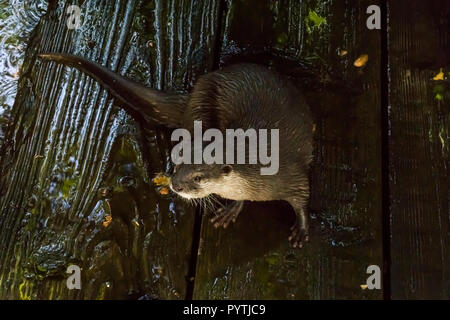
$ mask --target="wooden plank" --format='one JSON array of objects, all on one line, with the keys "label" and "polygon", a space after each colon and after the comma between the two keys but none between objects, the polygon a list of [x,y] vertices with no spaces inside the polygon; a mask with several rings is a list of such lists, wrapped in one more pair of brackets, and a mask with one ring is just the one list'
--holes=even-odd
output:
[{"label": "wooden plank", "polygon": [[447,1],[390,1],[389,6],[389,31],[390,101],[389,119],[391,128],[390,145],[391,232],[392,280],[392,299],[450,299],[450,246],[449,176],[449,126],[450,122],[449,103],[449,82],[430,80],[443,68],[447,78],[450,66],[449,54],[450,50],[449,33],[450,9]]},{"label": "wooden plank", "polygon": [[[218,7],[216,1],[115,1],[80,1],[84,24],[80,30],[66,29],[66,4],[53,2],[38,27],[28,49],[13,114],[14,128],[8,134],[1,160],[0,207],[0,299],[114,299],[132,297],[179,299],[186,295],[186,276],[188,272],[194,219],[193,209],[178,201],[162,198],[152,187],[149,175],[167,169],[168,153],[167,135],[161,130],[148,131],[149,147],[142,147],[135,123],[122,111],[116,108],[106,92],[93,81],[79,72],[49,63],[35,62],[36,53],[48,51],[69,52],[85,56],[135,80],[157,88],[188,89],[197,74],[211,69],[217,22]],[[66,286],[66,267],[71,264],[82,266],[82,289],[69,291]],[[142,151],[148,152],[149,166],[147,173]],[[108,225],[106,217],[112,215],[112,222]]]},{"label": "wooden plank", "polygon": [[[377,1],[344,2],[340,1],[255,1],[227,0],[221,61],[250,61],[271,65],[289,73],[300,87],[309,79],[302,78],[296,81],[295,73],[302,74],[301,67],[305,61],[313,65],[316,77],[326,79],[330,68],[343,78],[342,83],[363,88],[360,94],[347,91],[308,87],[304,90],[316,119],[315,159],[311,169],[311,200],[312,232],[310,243],[301,250],[289,249],[287,238],[294,216],[289,206],[279,203],[248,204],[234,225],[225,230],[215,230],[205,217],[203,221],[194,298],[200,299],[243,299],[247,298],[268,299],[381,299],[383,290],[362,290],[360,284],[366,284],[366,268],[370,265],[382,266],[381,201],[380,49],[380,32],[366,29],[366,8]],[[359,69],[353,66],[353,61],[363,53],[370,55],[366,67]],[[308,17],[314,17],[314,12],[328,22],[314,28]],[[349,53],[342,57],[335,52],[340,47]],[[288,57],[290,68],[285,66],[280,57]],[[242,57],[233,57],[237,53]]]}]

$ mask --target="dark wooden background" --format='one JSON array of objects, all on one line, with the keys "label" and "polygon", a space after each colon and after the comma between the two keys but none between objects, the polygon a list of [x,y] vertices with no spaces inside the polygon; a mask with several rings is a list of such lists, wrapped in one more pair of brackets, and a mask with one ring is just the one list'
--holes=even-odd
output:
[{"label": "dark wooden background", "polygon": [[[78,2],[83,12],[83,28],[71,31],[65,26],[67,1],[50,1],[49,9],[36,28],[29,44],[13,112],[14,123],[1,150],[0,166],[0,299],[13,299],[315,299],[450,298],[450,222],[448,184],[448,160],[449,98],[448,81],[432,81],[441,68],[449,72],[449,1],[418,1],[210,0],[187,0],[123,1],[91,0]],[[311,170],[311,200],[312,236],[309,244],[302,251],[289,248],[287,238],[294,214],[284,203],[248,204],[236,224],[226,230],[215,230],[208,220],[208,212],[192,207],[171,196],[161,196],[150,181],[155,173],[168,170],[168,132],[154,127],[143,142],[138,125],[112,102],[106,91],[78,71],[38,61],[35,54],[47,51],[75,53],[101,63],[117,72],[142,83],[160,89],[189,90],[201,74],[235,62],[248,61],[269,65],[290,77],[304,92],[316,120],[314,161]],[[386,9],[388,31],[366,29],[367,7],[375,3]],[[385,275],[382,290],[363,289],[368,265],[380,265]],[[65,269],[71,264],[82,266],[82,290],[67,290]],[[363,53],[370,57],[364,68],[356,68],[352,62]],[[326,23],[313,27],[311,11],[326,19]],[[112,223],[104,225],[108,215]]]}]

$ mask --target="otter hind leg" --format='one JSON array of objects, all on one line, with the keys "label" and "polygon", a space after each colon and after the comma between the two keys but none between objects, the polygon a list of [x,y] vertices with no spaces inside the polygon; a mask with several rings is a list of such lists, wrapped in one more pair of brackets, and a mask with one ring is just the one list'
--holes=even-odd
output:
[{"label": "otter hind leg", "polygon": [[214,217],[209,220],[213,223],[213,224],[215,228],[221,227],[226,228],[231,222],[235,222],[239,214],[242,210],[244,203],[244,201],[234,201],[231,205],[223,207],[219,209]]},{"label": "otter hind leg", "polygon": [[291,228],[291,234],[288,239],[290,241],[292,248],[302,248],[305,243],[309,240],[309,234],[308,217],[305,209],[308,197],[307,195],[299,195],[301,196],[294,197],[288,200],[288,201],[294,209],[296,214],[296,220],[294,224]]}]

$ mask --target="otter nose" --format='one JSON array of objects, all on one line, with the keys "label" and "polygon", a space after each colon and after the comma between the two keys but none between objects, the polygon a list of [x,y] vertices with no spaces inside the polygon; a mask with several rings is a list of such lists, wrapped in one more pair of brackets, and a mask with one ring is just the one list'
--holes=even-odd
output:
[{"label": "otter nose", "polygon": [[180,192],[184,189],[182,187],[175,183],[172,183],[172,187],[175,192]]}]

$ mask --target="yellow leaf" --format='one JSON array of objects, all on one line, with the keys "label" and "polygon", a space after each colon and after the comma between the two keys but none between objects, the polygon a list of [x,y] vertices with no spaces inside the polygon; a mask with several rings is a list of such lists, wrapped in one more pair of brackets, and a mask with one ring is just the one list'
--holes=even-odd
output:
[{"label": "yellow leaf", "polygon": [[367,63],[368,59],[368,55],[367,54],[363,54],[359,56],[354,62],[354,66],[357,67],[362,67]]},{"label": "yellow leaf", "polygon": [[164,187],[159,190],[159,191],[161,195],[167,195],[169,192],[170,191],[166,188]]},{"label": "yellow leaf", "polygon": [[441,68],[439,73],[433,77],[433,80],[444,80],[444,74],[442,68]]},{"label": "yellow leaf", "polygon": [[166,186],[170,184],[171,179],[170,177],[163,174],[159,174],[154,177],[156,178],[153,178],[153,183],[159,186]]},{"label": "yellow leaf", "polygon": [[109,225],[112,221],[112,217],[113,216],[109,215],[105,217],[105,222],[104,220],[103,225],[105,228],[109,226]]}]

